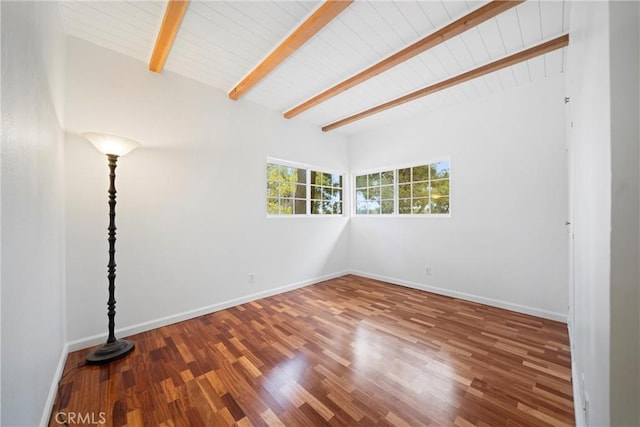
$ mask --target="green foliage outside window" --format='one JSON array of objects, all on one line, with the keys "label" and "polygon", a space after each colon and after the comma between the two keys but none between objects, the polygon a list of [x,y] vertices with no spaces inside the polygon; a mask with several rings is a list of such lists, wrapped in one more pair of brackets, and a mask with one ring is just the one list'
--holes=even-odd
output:
[{"label": "green foliage outside window", "polygon": [[[342,204],[343,178],[341,174],[327,173],[271,163],[267,163],[267,215],[307,215],[307,199],[309,199],[311,214],[333,215],[342,213]],[[311,181],[307,184],[307,175],[308,171]],[[309,196],[307,196],[307,188],[309,188]]]},{"label": "green foliage outside window", "polygon": [[356,176],[356,214],[392,214],[394,209],[394,171],[388,171],[378,172],[365,175]]},{"label": "green foliage outside window", "polygon": [[[449,188],[450,176],[450,161],[444,161],[436,163],[367,174],[355,176],[356,186],[356,214],[394,214],[396,198],[398,214],[450,214],[450,192]],[[397,198],[394,193],[397,187]]]},{"label": "green foliage outside window", "polygon": [[342,214],[342,192],[343,188],[342,175],[338,174],[324,173],[315,171],[311,171],[311,214]]}]

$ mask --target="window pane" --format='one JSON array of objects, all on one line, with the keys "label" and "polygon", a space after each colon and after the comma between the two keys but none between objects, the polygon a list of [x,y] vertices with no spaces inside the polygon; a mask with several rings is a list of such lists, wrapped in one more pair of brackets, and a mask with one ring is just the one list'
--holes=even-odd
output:
[{"label": "window pane", "polygon": [[279,203],[278,199],[270,198],[268,199],[267,200],[267,213],[271,215],[275,215],[279,214]]},{"label": "window pane", "polygon": [[336,189],[329,187],[322,187],[322,191],[324,192],[324,200],[332,201],[336,194],[340,195],[340,189]]},{"label": "window pane", "polygon": [[413,197],[428,197],[428,182],[423,182],[419,183],[414,183],[413,186]]},{"label": "window pane", "polygon": [[267,197],[278,197],[278,184],[275,182],[267,182]]},{"label": "window pane", "polygon": [[333,214],[337,214],[338,215],[342,214],[342,204],[341,202],[337,202],[333,204]]},{"label": "window pane", "polygon": [[362,202],[366,200],[366,189],[362,189],[364,190],[357,190],[356,193],[356,202]]},{"label": "window pane", "polygon": [[295,199],[294,203],[295,213],[296,214],[306,214],[306,199]]},{"label": "window pane", "polygon": [[399,202],[399,214],[410,214],[411,212],[411,200],[409,199],[400,199]]},{"label": "window pane", "polygon": [[429,167],[426,165],[422,166],[414,167],[412,168],[413,172],[413,182],[421,181],[425,181],[429,179]]},{"label": "window pane", "polygon": [[323,192],[324,200],[327,201],[331,201],[333,197],[333,192],[334,190],[330,187],[323,187]]},{"label": "window pane", "polygon": [[356,207],[356,213],[359,214],[366,214],[367,212],[367,203],[364,201],[360,201],[362,202],[357,202]]},{"label": "window pane", "polygon": [[279,184],[280,192],[280,197],[293,197],[297,186],[298,185],[287,182],[283,182]]},{"label": "window pane", "polygon": [[311,187],[311,198],[314,199],[321,199],[321,188],[317,186],[313,185]]},{"label": "window pane", "polygon": [[315,201],[311,201],[311,213],[314,214],[322,214],[322,203],[321,201],[317,201],[313,200]]},{"label": "window pane", "polygon": [[300,183],[301,184],[305,184],[307,181],[307,170],[305,169],[295,169],[296,173],[296,182]]},{"label": "window pane", "polygon": [[394,193],[394,188],[391,184],[390,186],[385,186],[381,187],[381,198],[384,199],[393,199]]},{"label": "window pane", "polygon": [[378,186],[380,183],[380,173],[373,173],[368,175],[368,186],[372,187],[373,186]]},{"label": "window pane", "polygon": [[443,197],[436,199],[432,199],[431,206],[431,212],[435,214],[448,214],[449,212],[449,198],[447,197]]},{"label": "window pane", "polygon": [[323,196],[323,200],[328,201],[332,200],[333,191],[335,191],[330,187],[322,187]]},{"label": "window pane", "polygon": [[305,199],[306,197],[306,185],[304,184],[298,184],[296,187],[296,191],[295,196],[296,198],[300,198]]},{"label": "window pane", "polygon": [[415,214],[420,214],[429,213],[429,209],[430,207],[428,202],[428,198],[422,198],[418,199],[413,199],[412,213]]},{"label": "window pane", "polygon": [[374,201],[375,202],[369,202],[368,205],[368,213],[371,214],[380,214],[380,205],[379,203]]},{"label": "window pane", "polygon": [[381,203],[381,213],[384,214],[393,214],[394,212],[394,202],[391,200],[383,200]]},{"label": "window pane", "polygon": [[411,184],[404,184],[398,186],[399,197],[402,198],[410,198],[411,196]]},{"label": "window pane", "polygon": [[298,178],[298,170],[299,169],[286,166],[281,166],[279,167],[280,179],[281,181],[290,182],[297,182]]},{"label": "window pane", "polygon": [[365,175],[359,175],[361,176],[356,176],[356,188],[363,188],[367,186],[367,176]]},{"label": "window pane", "polygon": [[436,163],[431,165],[431,179],[449,178],[450,174],[450,163],[451,162],[447,161]]},{"label": "window pane", "polygon": [[[342,201],[342,192],[341,188],[343,183],[343,179],[342,175],[315,171],[311,171],[311,214],[333,214],[337,212],[341,213],[342,209],[341,205],[336,208],[336,203]],[[366,184],[366,174],[364,178]]]},{"label": "window pane", "polygon": [[280,199],[279,202],[279,214],[284,214],[288,215],[293,214],[293,200],[291,199]]},{"label": "window pane", "polygon": [[449,179],[445,180],[439,180],[431,182],[431,192],[432,198],[435,198],[443,196],[449,196]]},{"label": "window pane", "polygon": [[279,171],[279,166],[275,164],[268,163],[267,166],[267,180],[270,181],[276,181],[280,180],[279,177],[280,176]]},{"label": "window pane", "polygon": [[376,188],[369,188],[368,191],[368,197],[369,201],[376,200],[374,201],[380,200],[380,188],[378,187]]},{"label": "window pane", "polygon": [[[324,173],[318,172],[317,171],[316,176],[315,184],[320,185],[326,186],[330,186],[331,184],[331,176],[332,175]],[[314,183],[313,180],[312,183]]]},{"label": "window pane", "polygon": [[401,183],[406,183],[411,182],[411,170],[410,168],[406,168],[404,169],[399,169],[398,172],[398,182]]},{"label": "window pane", "polygon": [[313,184],[326,186],[330,186],[331,184],[331,174],[322,173],[322,172],[311,171],[311,183]]},{"label": "window pane", "polygon": [[393,171],[386,171],[381,173],[381,183],[382,185],[386,185],[393,184],[394,176]]}]

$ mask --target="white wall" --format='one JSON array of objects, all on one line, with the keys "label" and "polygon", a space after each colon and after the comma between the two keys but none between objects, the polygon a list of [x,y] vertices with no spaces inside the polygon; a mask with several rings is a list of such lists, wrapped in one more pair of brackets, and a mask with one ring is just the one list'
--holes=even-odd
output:
[{"label": "white wall", "polygon": [[62,121],[64,86],[64,36],[57,2],[6,2],[0,4],[2,11],[2,150],[1,189],[2,199],[2,297],[2,354],[0,359],[2,376],[2,426],[33,426],[41,422],[41,417],[48,416],[47,403],[51,392],[50,387],[56,376],[66,340],[64,322],[64,242],[63,139]]},{"label": "white wall", "polygon": [[572,5],[571,18],[572,38],[568,58],[568,85],[571,101],[570,159],[574,169],[572,198],[575,241],[574,291],[575,295],[575,321],[572,330],[574,378],[578,385],[576,408],[578,421],[588,425],[640,425],[639,342],[640,338],[639,315],[640,283],[638,271],[639,243],[638,235],[639,199],[638,164],[639,75],[638,66],[638,4],[634,2],[577,2]]},{"label": "white wall", "polygon": [[589,423],[596,426],[609,424],[609,329],[610,319],[609,302],[610,246],[609,242],[611,193],[610,110],[609,68],[605,64],[609,56],[608,33],[608,5],[603,2],[577,2],[572,4],[571,17],[571,46],[568,52],[568,92],[571,98],[569,118],[573,124],[569,139],[574,173],[573,177],[574,187],[572,192],[574,244],[574,284],[575,290],[574,311],[575,321],[572,328],[573,362],[576,367],[578,393],[575,410],[580,420],[585,399],[589,400]]},{"label": "white wall", "polygon": [[[348,171],[347,139],[295,121],[285,121],[278,113],[245,101],[232,102],[222,92],[166,71],[159,75],[149,72],[146,64],[74,38],[68,38],[66,110],[67,136],[66,150],[68,335],[74,349],[105,338],[88,338],[106,332],[107,172],[106,159],[77,135],[84,130],[113,133],[139,140],[143,147],[120,159],[117,174],[117,309],[116,328],[126,328],[126,333],[155,326],[158,319],[177,320],[176,313],[198,314],[200,308],[235,302],[237,299],[342,273],[349,268],[347,217],[321,218],[266,219],[265,160],[270,156]],[[255,283],[248,283],[248,274],[255,274]]]},{"label": "white wall", "polygon": [[[352,171],[369,168],[432,160],[451,155],[451,219],[355,217],[351,223],[351,265],[353,269],[393,281],[475,300],[555,319],[566,319],[567,238],[564,223],[566,219],[566,165],[564,129],[564,77],[558,76],[539,83],[389,126],[351,138],[350,159]],[[432,267],[432,276],[426,276],[425,266]]]}]

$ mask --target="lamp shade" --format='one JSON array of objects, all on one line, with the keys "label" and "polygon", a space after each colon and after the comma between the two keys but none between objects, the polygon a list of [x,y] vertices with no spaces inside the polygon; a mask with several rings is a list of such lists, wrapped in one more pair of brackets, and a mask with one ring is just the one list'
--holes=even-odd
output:
[{"label": "lamp shade", "polygon": [[92,143],[96,149],[105,154],[110,155],[123,156],[127,154],[131,151],[140,146],[140,143],[134,140],[114,135],[91,132],[88,132],[80,134]]}]

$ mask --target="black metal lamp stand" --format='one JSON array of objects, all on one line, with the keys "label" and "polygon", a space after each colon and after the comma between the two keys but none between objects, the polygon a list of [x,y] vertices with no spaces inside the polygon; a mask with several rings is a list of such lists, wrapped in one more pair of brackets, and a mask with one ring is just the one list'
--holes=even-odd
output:
[{"label": "black metal lamp stand", "polygon": [[115,172],[118,156],[113,154],[107,154],[109,168],[110,186],[108,191],[109,197],[109,218],[110,218],[108,231],[109,251],[108,276],[109,285],[108,314],[108,338],[106,343],[96,348],[87,355],[86,360],[87,364],[104,364],[121,358],[133,351],[135,345],[132,341],[116,339],[114,331],[115,325],[115,307],[116,303],[115,296],[115,281],[116,273],[115,252],[116,234],[115,217],[116,195],[115,180],[116,176]]}]

